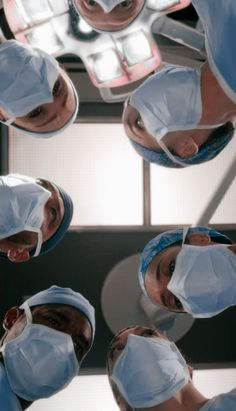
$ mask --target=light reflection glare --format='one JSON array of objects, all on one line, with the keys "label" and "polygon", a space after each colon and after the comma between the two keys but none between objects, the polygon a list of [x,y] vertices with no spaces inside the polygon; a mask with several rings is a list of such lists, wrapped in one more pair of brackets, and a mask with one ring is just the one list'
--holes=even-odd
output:
[{"label": "light reflection glare", "polygon": [[129,65],[133,65],[144,61],[151,57],[152,55],[151,47],[147,38],[143,32],[139,31],[140,32],[135,33],[124,38],[123,43],[123,52],[127,60]]},{"label": "light reflection glare", "polygon": [[79,30],[84,33],[87,34],[87,33],[91,33],[93,30],[89,24],[84,20],[80,18],[78,25]]},{"label": "light reflection glare", "polygon": [[[89,376],[83,376],[75,377],[71,384],[65,389],[59,393],[47,399],[37,401],[26,410],[28,411],[76,411],[80,410],[87,411],[120,411],[114,400],[106,375],[91,375]],[[216,369],[194,370],[193,375],[193,382],[195,387],[204,395],[208,398],[211,398],[224,392],[227,392],[235,388],[236,368],[229,368],[227,369]]]},{"label": "light reflection glare", "polygon": [[106,50],[93,56],[92,55],[93,61],[93,68],[99,82],[105,82],[119,77],[122,76],[123,72],[120,62],[117,55],[114,50],[110,49],[111,50]]},{"label": "light reflection glare", "polygon": [[47,53],[52,54],[59,51],[61,49],[62,45],[59,38],[58,37],[55,32],[51,23],[46,23],[41,26],[36,27],[33,31],[29,31],[29,33],[27,33],[26,38],[28,39],[29,43],[42,49],[47,52]]},{"label": "light reflection glare", "polygon": [[181,1],[179,0],[148,0],[148,7],[154,10],[158,11],[162,11],[167,10],[167,9],[177,5],[181,3]]},{"label": "light reflection glare", "polygon": [[40,2],[33,0],[20,0],[22,1],[17,1],[18,7],[20,2],[29,18],[30,21],[36,21],[45,19],[50,18],[54,15],[49,5],[47,0],[40,0]]}]

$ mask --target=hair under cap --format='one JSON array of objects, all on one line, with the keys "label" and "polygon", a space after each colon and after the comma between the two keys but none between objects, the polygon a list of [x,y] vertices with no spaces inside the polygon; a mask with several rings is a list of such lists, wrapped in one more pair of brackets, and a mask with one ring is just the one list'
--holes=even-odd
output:
[{"label": "hair under cap", "polygon": [[[148,295],[145,286],[145,276],[149,265],[155,256],[158,254],[164,249],[174,244],[183,240],[183,228],[178,228],[178,229],[167,231],[158,235],[148,242],[141,253],[139,271],[139,282],[143,292],[147,297]],[[228,244],[232,244],[232,241],[228,237],[213,229],[208,227],[200,227],[192,227],[188,229],[187,236],[193,233],[199,233],[208,234],[212,238],[218,238],[224,243]]]},{"label": "hair under cap", "polygon": [[92,330],[92,338],[94,338],[95,330],[95,312],[94,308],[84,296],[78,292],[75,291],[70,288],[64,288],[54,285],[49,288],[34,295],[25,301],[25,302],[19,307],[23,309],[26,302],[28,303],[29,307],[45,304],[64,304],[69,305],[76,308],[84,314],[90,323]]},{"label": "hair under cap", "polygon": [[[70,196],[66,193],[64,189],[54,183],[53,184],[59,191],[63,201],[64,207],[64,215],[59,227],[52,237],[51,237],[46,241],[43,243],[39,254],[40,255],[44,254],[54,249],[63,238],[67,231],[70,225],[71,220],[73,215],[73,204]],[[33,255],[34,251],[33,249],[30,254]]]}]

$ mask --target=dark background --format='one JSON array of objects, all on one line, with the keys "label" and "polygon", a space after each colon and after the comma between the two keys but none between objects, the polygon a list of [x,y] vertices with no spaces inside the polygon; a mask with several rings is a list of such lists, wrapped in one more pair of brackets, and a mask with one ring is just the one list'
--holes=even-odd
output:
[{"label": "dark background", "polygon": [[[94,346],[84,362],[85,371],[88,372],[95,368],[105,368],[106,350],[112,335],[103,318],[100,302],[101,289],[106,276],[116,263],[127,256],[140,252],[148,240],[154,237],[155,233],[151,232],[127,231],[78,231],[74,230],[68,232],[61,244],[50,253],[23,264],[12,264],[2,257],[0,261],[1,271],[1,294],[0,315],[2,319],[5,311],[12,306],[21,304],[25,298],[54,284],[61,286],[71,287],[85,295],[95,307],[96,313],[97,328]],[[188,360],[195,364],[208,368],[210,364],[217,363],[220,367],[236,361],[236,306],[215,317],[208,319],[196,320],[189,332],[177,344]],[[230,231],[224,233],[236,242],[236,232]]]}]

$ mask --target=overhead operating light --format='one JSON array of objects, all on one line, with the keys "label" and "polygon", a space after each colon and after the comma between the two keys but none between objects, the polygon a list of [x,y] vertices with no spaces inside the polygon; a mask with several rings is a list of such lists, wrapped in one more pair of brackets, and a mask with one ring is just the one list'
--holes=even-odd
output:
[{"label": "overhead operating light", "polygon": [[168,10],[168,9],[181,4],[181,0],[148,0],[148,7],[156,11],[163,11]]},{"label": "overhead operating light", "polygon": [[91,26],[84,20],[81,17],[78,22],[78,28],[80,32],[87,34],[92,32],[93,30]]},{"label": "overhead operating light", "polygon": [[38,47],[44,50],[50,54],[52,54],[56,53],[62,48],[62,44],[53,27],[51,23],[49,22],[35,28],[34,31],[31,31],[26,34],[26,37],[29,43],[33,44]]},{"label": "overhead operating light", "polygon": [[95,54],[89,57],[93,60],[92,61],[93,69],[96,75],[98,82],[102,83],[105,82],[121,77],[123,74],[123,70],[119,59],[117,54],[115,50],[111,49],[106,49],[108,50],[105,50],[100,53]]},{"label": "overhead operating light", "polygon": [[150,43],[143,31],[140,30],[127,36],[122,39],[123,53],[127,61],[129,66],[131,66],[137,64],[146,60],[152,57],[152,52]]},{"label": "overhead operating light", "polygon": [[39,2],[34,0],[17,0],[16,2],[18,7],[21,9],[22,14],[23,14],[26,21],[26,22],[44,20],[53,17],[53,12],[49,5],[48,1],[46,0],[40,0]]}]

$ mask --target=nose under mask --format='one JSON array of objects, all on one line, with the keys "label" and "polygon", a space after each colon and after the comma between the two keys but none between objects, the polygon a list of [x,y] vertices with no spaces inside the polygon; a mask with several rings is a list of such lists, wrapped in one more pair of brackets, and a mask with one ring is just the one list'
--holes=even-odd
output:
[{"label": "nose under mask", "polygon": [[174,272],[171,279],[166,287],[179,299],[183,306],[185,311],[197,318],[204,318],[211,317],[218,314],[227,308],[236,304],[236,255],[228,249],[228,246],[220,244],[219,245],[199,246],[184,244],[177,258]]},{"label": "nose under mask", "polygon": [[116,384],[121,394],[132,408],[141,408],[152,407],[162,403],[169,399],[189,381],[189,374],[186,362],[175,345],[169,341],[162,338],[148,338],[135,335],[129,335],[125,349],[116,362],[111,377]]}]

